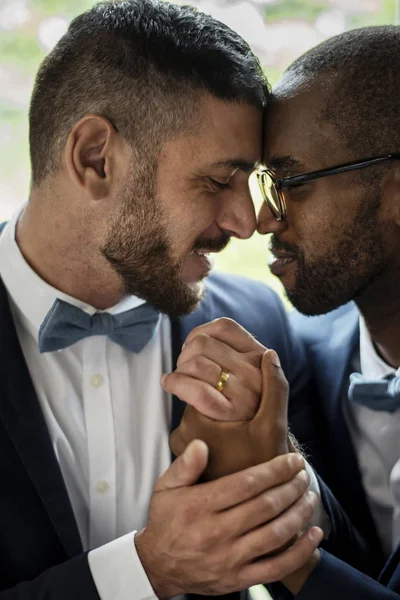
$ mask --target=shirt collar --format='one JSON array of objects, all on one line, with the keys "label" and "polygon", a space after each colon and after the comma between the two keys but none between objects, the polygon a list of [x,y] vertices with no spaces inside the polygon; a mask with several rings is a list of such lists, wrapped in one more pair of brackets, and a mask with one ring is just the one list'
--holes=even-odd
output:
[{"label": "shirt collar", "polygon": [[369,378],[376,379],[383,378],[388,375],[395,374],[400,377],[400,368],[396,370],[396,369],[386,363],[378,354],[373,343],[365,322],[364,318],[360,315],[360,359],[361,373]]},{"label": "shirt collar", "polygon": [[25,260],[17,244],[15,237],[17,221],[23,209],[19,209],[3,230],[0,236],[0,276],[14,305],[30,323],[37,332],[57,298],[65,301],[77,307],[91,315],[97,312],[107,312],[115,314],[129,310],[145,303],[143,299],[133,296],[128,297],[106,311],[98,311],[94,307],[56,289],[41,279]]}]

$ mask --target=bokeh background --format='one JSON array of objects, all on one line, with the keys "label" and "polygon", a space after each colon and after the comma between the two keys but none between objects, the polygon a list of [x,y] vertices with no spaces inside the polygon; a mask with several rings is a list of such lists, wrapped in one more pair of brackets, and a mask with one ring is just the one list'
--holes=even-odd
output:
[{"label": "bokeh background", "polygon": [[[7,219],[28,196],[30,176],[28,145],[28,106],[35,73],[42,59],[53,47],[66,30],[72,18],[95,4],[94,0],[0,0],[0,222]],[[400,23],[400,0],[196,0],[192,3],[203,11],[211,14],[243,35],[260,59],[272,85],[286,67],[299,55],[322,40],[350,29],[367,25]],[[267,263],[267,238],[257,235],[245,242],[233,240],[226,250],[216,259],[216,268],[247,275],[267,282],[281,292],[279,282],[269,274]]]}]

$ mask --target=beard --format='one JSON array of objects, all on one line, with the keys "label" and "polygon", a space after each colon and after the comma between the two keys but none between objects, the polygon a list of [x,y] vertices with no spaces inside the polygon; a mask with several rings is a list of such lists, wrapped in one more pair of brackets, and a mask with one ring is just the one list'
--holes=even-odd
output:
[{"label": "beard", "polygon": [[[167,222],[164,216],[162,203],[155,193],[154,175],[156,167],[152,169],[142,168],[141,174],[136,174],[134,178],[124,186],[124,192],[119,213],[112,222],[105,242],[101,249],[103,255],[118,275],[125,291],[129,295],[134,295],[145,300],[160,312],[173,316],[181,316],[194,310],[204,294],[205,286],[202,280],[188,284],[182,278],[182,266],[183,258],[178,259],[174,255],[169,239]],[[227,245],[230,236],[225,233],[217,239],[198,238],[194,244],[192,250],[198,249],[220,251]]]},{"label": "beard", "polygon": [[[292,288],[285,288],[288,299],[299,312],[309,316],[323,314],[335,309],[351,300],[357,300],[374,281],[382,277],[388,266],[389,256],[385,248],[383,235],[379,227],[378,216],[380,201],[377,189],[371,191],[363,199],[353,221],[337,231],[332,230],[325,239],[315,237],[313,258],[306,259],[304,253],[297,245],[279,241],[275,234],[271,239],[271,248],[292,253],[296,261],[295,282]],[[318,251],[318,241],[323,251]]]}]

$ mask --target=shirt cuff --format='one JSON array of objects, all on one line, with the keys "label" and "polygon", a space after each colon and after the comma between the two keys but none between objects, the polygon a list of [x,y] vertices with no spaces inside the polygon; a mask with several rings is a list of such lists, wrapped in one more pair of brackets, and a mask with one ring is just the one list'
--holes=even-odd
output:
[{"label": "shirt cuff", "polygon": [[313,492],[317,495],[318,501],[316,505],[312,519],[309,522],[308,527],[318,526],[323,530],[324,534],[324,539],[327,540],[330,534],[331,530],[331,524],[329,518],[324,509],[323,503],[321,499],[321,494],[319,485],[318,480],[311,466],[305,460],[305,469],[309,475],[310,479],[309,490]]},{"label": "shirt cuff", "polygon": [[92,576],[101,600],[158,600],[138,556],[134,542],[135,531],[89,552],[88,561]]}]

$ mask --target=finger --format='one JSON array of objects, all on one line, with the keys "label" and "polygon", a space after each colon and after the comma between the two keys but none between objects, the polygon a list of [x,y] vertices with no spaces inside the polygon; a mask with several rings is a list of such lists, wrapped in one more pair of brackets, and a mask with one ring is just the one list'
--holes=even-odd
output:
[{"label": "finger", "polygon": [[292,546],[277,556],[260,560],[248,565],[241,570],[239,578],[240,588],[241,590],[256,584],[269,583],[279,581],[303,567],[311,558],[323,538],[323,531],[317,527],[313,527],[300,536]]},{"label": "finger", "polygon": [[[261,375],[260,370],[247,364],[249,373],[245,380],[241,377],[237,377],[232,371],[229,376],[222,393],[230,402],[232,407],[232,420],[249,420],[255,416],[259,403],[259,390],[261,390]],[[221,367],[209,359],[203,356],[197,356],[179,366],[173,375],[186,375],[204,382],[215,388],[221,374]],[[212,405],[207,416],[220,421],[220,416],[217,405],[214,411]],[[189,404],[193,405],[193,398],[187,394],[185,401]],[[197,410],[204,414],[205,407],[196,406]]]},{"label": "finger", "polygon": [[270,427],[271,423],[278,428],[287,428],[287,418],[288,404],[289,386],[280,364],[279,358],[275,351],[269,350],[263,354],[261,365],[262,379],[262,395],[260,405],[254,420],[257,426],[266,427]]},{"label": "finger", "polygon": [[208,447],[202,440],[194,440],[186,449],[184,453],[176,459],[163,475],[158,480],[154,488],[154,492],[160,492],[169,489],[177,488],[191,485],[197,482],[207,465],[208,457]]},{"label": "finger", "polygon": [[248,562],[273,552],[281,548],[298,535],[301,531],[305,529],[313,514],[317,499],[316,495],[312,492],[307,492],[281,515],[270,522],[242,536],[240,545],[238,548],[239,555],[243,557],[243,562]]},{"label": "finger", "polygon": [[187,342],[182,350],[177,362],[178,367],[187,361],[199,355],[206,356],[221,366],[222,360],[225,368],[231,367],[232,362],[237,362],[239,360],[239,353],[229,345],[204,333],[199,333],[192,338],[189,344]]},{"label": "finger", "polygon": [[308,488],[310,479],[308,473],[303,469],[291,480],[264,492],[247,502],[233,508],[227,512],[227,519],[225,525],[227,530],[231,531],[233,537],[239,536],[256,528],[270,521],[282,513],[295,503],[298,499],[302,497]]},{"label": "finger", "polygon": [[213,495],[213,503],[215,510],[220,511],[236,506],[253,498],[271,488],[284,483],[292,479],[300,470],[304,469],[304,460],[299,454],[285,454],[277,457],[267,462],[251,467],[240,472],[222,477],[215,481],[204,484],[204,493]]},{"label": "finger", "polygon": [[239,352],[228,344],[222,341],[208,335],[200,333],[193,337],[189,344],[186,344],[179,357],[177,363],[178,367],[188,360],[199,355],[205,356],[217,364],[227,369],[231,372],[235,372],[237,365],[244,361],[252,365],[256,368],[260,367],[261,361],[265,348],[260,346],[261,350],[256,348],[251,351],[244,353]]},{"label": "finger", "polygon": [[162,379],[162,386],[165,391],[176,396],[192,406],[203,415],[216,420],[224,420],[228,421],[235,420],[236,413],[235,408],[227,398],[223,394],[207,383],[186,375],[175,372],[168,375]]},{"label": "finger", "polygon": [[184,439],[182,435],[181,427],[177,427],[171,434],[169,438],[169,445],[170,449],[174,455],[176,457],[180,456],[184,451],[188,443]]},{"label": "finger", "polygon": [[219,340],[227,344],[235,350],[243,353],[255,350],[260,351],[262,355],[267,349],[261,344],[245,329],[235,321],[231,319],[223,317],[212,321],[208,323],[195,328],[191,332],[187,337],[185,341],[185,346],[191,343],[194,337],[200,334],[204,334]]}]

